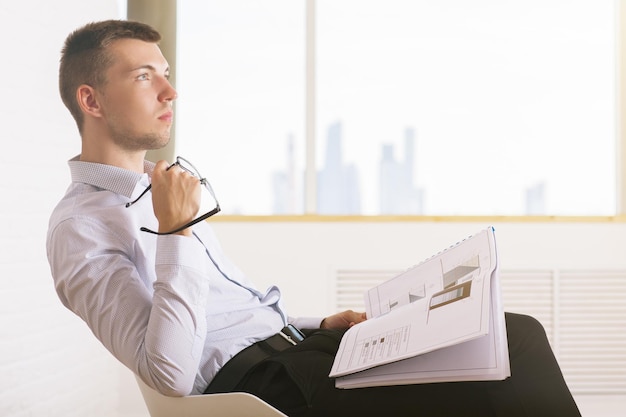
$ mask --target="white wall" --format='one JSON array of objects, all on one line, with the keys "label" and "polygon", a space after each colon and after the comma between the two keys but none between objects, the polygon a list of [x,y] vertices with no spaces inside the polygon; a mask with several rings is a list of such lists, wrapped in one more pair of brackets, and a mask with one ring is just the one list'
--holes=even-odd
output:
[{"label": "white wall", "polygon": [[72,120],[60,101],[57,91],[57,75],[60,52],[65,36],[72,30],[88,21],[120,17],[117,0],[0,0],[0,40],[2,55],[0,67],[1,91],[0,110],[2,151],[0,178],[2,204],[0,210],[0,365],[0,416],[57,416],[61,417],[114,416],[117,412],[119,392],[117,388],[119,374],[117,366],[78,320],[61,306],[54,292],[45,253],[45,237],[49,213],[67,186],[69,177],[65,161],[79,152],[79,137]]},{"label": "white wall", "polygon": [[[84,325],[61,306],[54,292],[45,255],[45,236],[49,214],[70,180],[65,161],[79,152],[79,139],[74,123],[58,98],[57,75],[59,52],[65,37],[71,30],[89,21],[119,17],[117,0],[36,0],[26,1],[0,0],[0,34],[3,56],[0,71],[3,95],[0,105],[2,125],[2,150],[0,188],[3,192],[0,219],[0,373],[0,416],[117,416],[146,415],[132,379],[94,339]],[[334,269],[349,267],[384,267],[401,268],[415,263],[453,242],[487,225],[476,223],[292,223],[215,222],[215,228],[230,256],[263,287],[276,282],[282,287],[290,310],[295,316],[333,313],[332,276]],[[597,224],[505,223],[496,225],[503,266],[511,268],[626,268],[626,224]],[[613,403],[624,409],[623,397],[613,397],[600,401],[584,400],[590,416],[612,415],[596,411]]]},{"label": "white wall", "polygon": [[[490,225],[485,223],[457,222],[306,222],[302,223],[282,222],[231,222],[213,221],[213,226],[218,234],[227,253],[262,287],[276,282],[282,289],[293,315],[327,314],[332,312],[334,304],[332,298],[334,271],[341,268],[405,268],[417,263],[463,238]],[[626,223],[525,223],[494,223],[502,269],[626,269]]]}]

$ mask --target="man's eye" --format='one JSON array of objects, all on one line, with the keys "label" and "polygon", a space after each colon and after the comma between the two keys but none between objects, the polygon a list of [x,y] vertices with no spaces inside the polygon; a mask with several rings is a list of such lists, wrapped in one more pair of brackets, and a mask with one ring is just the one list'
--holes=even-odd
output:
[{"label": "man's eye", "polygon": [[149,80],[149,75],[146,73],[142,74],[137,77],[137,80],[143,81],[144,80]]}]

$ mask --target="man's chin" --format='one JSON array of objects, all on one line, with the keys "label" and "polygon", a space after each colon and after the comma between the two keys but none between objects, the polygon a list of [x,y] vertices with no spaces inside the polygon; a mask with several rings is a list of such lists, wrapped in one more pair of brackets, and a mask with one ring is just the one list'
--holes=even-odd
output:
[{"label": "man's chin", "polygon": [[152,140],[146,141],[146,149],[149,150],[157,150],[165,148],[170,142],[171,138],[171,137],[168,132],[167,136],[156,137],[152,137]]},{"label": "man's chin", "polygon": [[114,135],[113,139],[118,146],[127,150],[136,151],[142,150],[146,151],[162,149],[168,145],[170,141],[170,136],[169,131],[161,135],[153,134],[138,135],[122,134]]},{"label": "man's chin", "polygon": [[170,141],[168,137],[168,140],[163,143],[158,144],[154,144],[156,145],[148,150],[159,150],[164,148],[168,146]]}]

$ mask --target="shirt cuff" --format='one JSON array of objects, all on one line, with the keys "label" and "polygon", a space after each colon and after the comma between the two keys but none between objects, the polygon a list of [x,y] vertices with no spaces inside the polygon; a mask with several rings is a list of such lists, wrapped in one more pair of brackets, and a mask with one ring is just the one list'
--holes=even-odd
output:
[{"label": "shirt cuff", "polygon": [[182,299],[191,304],[204,305],[209,289],[208,271],[206,264],[206,252],[203,246],[195,239],[189,237],[177,235],[167,235],[158,237],[155,267],[157,278],[155,288],[164,286],[175,293],[181,294]]},{"label": "shirt cuff", "polygon": [[159,236],[157,242],[157,251],[155,265],[179,265],[194,268],[203,271],[205,271],[203,254],[205,253],[205,249],[196,239],[185,236],[177,235],[167,235],[163,236]]}]

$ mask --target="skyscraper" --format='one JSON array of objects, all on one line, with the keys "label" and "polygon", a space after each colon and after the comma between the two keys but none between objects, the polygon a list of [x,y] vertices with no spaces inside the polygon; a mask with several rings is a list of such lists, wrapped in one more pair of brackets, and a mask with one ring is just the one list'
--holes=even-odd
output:
[{"label": "skyscraper", "polygon": [[382,151],[380,164],[380,214],[423,214],[423,190],[415,186],[414,181],[415,139],[415,131],[411,128],[405,129],[404,148],[404,157],[397,161],[394,154],[394,146],[390,144],[383,144],[381,151]]},{"label": "skyscraper", "polygon": [[360,191],[359,184],[358,171],[353,164],[347,165],[343,163],[342,136],[342,126],[341,122],[335,122],[329,126],[327,133],[327,137],[325,157],[323,167],[318,173],[317,196],[317,211],[321,214],[359,214],[361,211]]}]

